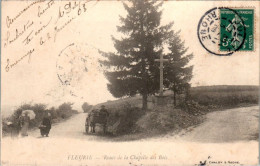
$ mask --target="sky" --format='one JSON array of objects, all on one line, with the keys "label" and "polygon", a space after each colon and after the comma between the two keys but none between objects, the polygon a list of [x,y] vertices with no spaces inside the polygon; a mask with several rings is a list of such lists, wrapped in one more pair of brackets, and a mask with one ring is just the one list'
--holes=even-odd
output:
[{"label": "sky", "polygon": [[[120,1],[93,1],[85,4],[87,10],[84,13],[83,0],[81,4],[80,16],[78,6],[72,9],[74,2],[71,3],[71,9],[64,10],[64,6],[69,8],[68,1],[47,1],[30,5],[33,1],[13,1],[5,2],[2,2],[2,26],[1,83],[1,101],[2,105],[19,105],[23,103],[46,103],[50,106],[59,104],[67,101],[74,102],[76,108],[80,109],[83,102],[94,104],[114,99],[107,89],[106,85],[107,81],[102,73],[105,69],[97,62],[102,57],[97,50],[108,51],[115,51],[111,37],[111,35],[119,39],[121,34],[117,33],[116,26],[120,24],[119,19],[119,15],[125,16],[126,13]],[[193,74],[194,76],[191,81],[192,86],[229,85],[259,85],[259,46],[259,2],[252,2],[252,6],[255,6],[255,46],[255,50],[250,52],[236,52],[231,56],[220,56],[212,55],[203,48],[198,39],[197,32],[198,23],[201,17],[209,10],[214,7],[223,6],[241,7],[247,3],[242,1],[236,2],[218,2],[206,1],[202,3],[198,1],[178,2],[180,1],[165,1],[163,7],[162,26],[174,20],[173,30],[177,31],[181,30],[180,34],[181,39],[185,41],[185,46],[189,48],[188,53],[193,53],[194,57],[190,63],[194,67]],[[5,67],[9,66],[19,59],[22,59],[7,71]],[[65,79],[70,79],[70,85],[62,85]],[[62,74],[66,74],[63,78],[59,78]],[[15,39],[18,30],[19,34],[17,39]],[[28,35],[31,41],[26,40]],[[10,43],[11,38],[16,40]],[[27,51],[34,50],[31,54]],[[26,9],[24,12],[18,13]],[[10,21],[13,18],[17,19]],[[73,43],[73,46],[68,46]]]}]

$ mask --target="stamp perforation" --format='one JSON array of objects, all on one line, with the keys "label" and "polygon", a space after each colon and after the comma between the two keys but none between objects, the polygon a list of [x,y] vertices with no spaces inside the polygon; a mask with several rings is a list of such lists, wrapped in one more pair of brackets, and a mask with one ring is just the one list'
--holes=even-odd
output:
[{"label": "stamp perforation", "polygon": [[[238,6],[232,7],[228,6],[230,7],[224,6],[220,6],[216,8],[219,8],[217,9],[223,8],[238,9],[253,9],[253,20],[254,18],[253,23],[254,23],[253,27],[254,25],[253,30],[253,42],[254,40],[253,46],[253,50],[240,50],[240,49],[233,52],[254,52],[256,51],[255,47],[256,47],[255,41],[256,27],[256,19],[255,8],[256,10],[255,6]],[[229,51],[220,50],[220,47],[218,48],[220,52],[223,52],[224,53]],[[220,13],[219,11],[218,16],[220,19]],[[219,30],[219,35],[220,33],[220,28]]]}]

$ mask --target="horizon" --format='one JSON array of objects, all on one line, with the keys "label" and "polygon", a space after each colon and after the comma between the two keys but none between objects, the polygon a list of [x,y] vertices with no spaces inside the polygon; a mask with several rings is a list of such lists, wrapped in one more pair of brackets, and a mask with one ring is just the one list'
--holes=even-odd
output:
[{"label": "horizon", "polygon": [[[11,115],[15,110],[16,109],[20,106],[24,104],[33,104],[31,105],[38,104],[43,104],[47,105],[47,109],[52,108],[50,107],[54,107],[56,108],[61,104],[67,102],[71,102],[69,101],[65,101],[59,104],[54,106],[55,105],[48,105],[48,103],[31,102],[27,103],[21,103],[17,105],[15,105],[1,104],[1,113],[2,117],[6,118],[7,117]],[[240,87],[258,87],[259,89],[259,85],[209,85],[205,86],[191,86],[191,88],[208,87],[219,87],[223,86]],[[104,104],[108,102],[112,102],[119,101],[123,99],[132,98],[131,96],[127,96],[123,98],[116,98],[102,102],[94,104],[87,103],[95,107],[96,106],[102,104]],[[82,108],[81,107],[84,102],[83,102],[75,108],[74,109],[75,104],[74,106],[75,103],[73,103],[72,108],[77,111],[79,112],[83,112]],[[172,90],[166,90],[163,92],[168,92]],[[138,94],[132,97],[140,96],[140,94]],[[3,107],[6,107],[4,110]],[[155,95],[151,95],[149,96],[153,96]],[[85,102],[87,102],[86,100]],[[79,109],[81,110],[78,110]],[[5,114],[2,114],[3,113]]]}]

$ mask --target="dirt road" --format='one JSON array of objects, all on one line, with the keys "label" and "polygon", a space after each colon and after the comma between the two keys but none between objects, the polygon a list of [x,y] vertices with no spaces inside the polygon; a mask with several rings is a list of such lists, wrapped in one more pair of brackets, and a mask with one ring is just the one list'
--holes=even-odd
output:
[{"label": "dirt road", "polygon": [[189,131],[183,136],[182,135],[183,139],[190,141],[211,142],[226,142],[243,141],[254,140],[258,139],[259,129],[259,107],[258,106],[254,107],[245,107],[241,108],[229,109],[224,111],[220,111],[214,112],[208,114],[205,122]]},{"label": "dirt road", "polygon": [[184,130],[177,135],[168,135],[164,137],[168,140],[170,136],[178,140],[189,141],[201,142],[206,143],[223,143],[239,141],[244,141],[257,140],[259,133],[259,109],[258,105],[253,107],[245,107],[230,109],[208,113],[204,122],[197,126]]},{"label": "dirt road", "polygon": [[[85,128],[85,121],[87,114],[85,113],[80,113],[75,115],[69,119],[63,122],[58,124],[54,124],[51,129],[50,132],[49,136],[53,138],[60,137],[73,138],[86,139],[86,135],[84,134]],[[32,132],[31,131],[30,135],[35,137],[39,137],[40,135],[40,131],[38,130],[36,130]]]},{"label": "dirt road", "polygon": [[[187,141],[206,142],[228,142],[252,140],[256,140],[257,138],[259,128],[258,124],[259,116],[259,110],[258,105],[254,107],[248,107],[229,109],[222,111],[218,111],[207,114],[204,122],[198,126],[189,128],[189,129],[183,131],[178,135],[173,136],[174,138]],[[73,138],[82,139],[98,139],[97,136],[90,135],[86,135],[84,125],[87,114],[81,113],[74,116],[70,119],[65,121],[64,122],[53,126],[50,133],[50,137],[54,138],[59,137]],[[29,134],[34,137],[38,137],[41,135],[38,129]],[[164,137],[168,139],[168,135]],[[150,139],[153,140],[153,138]]]},{"label": "dirt road", "polygon": [[[2,157],[2,166],[18,165],[17,164],[40,166],[51,165],[72,165],[70,166],[89,165],[93,166],[102,163],[103,165],[120,166],[129,165],[129,163],[133,163],[137,165],[151,165],[155,163],[160,163],[160,165],[181,165],[185,166],[198,164],[199,161],[204,160],[210,155],[212,160],[221,161],[238,161],[245,165],[256,165],[258,160],[258,141],[251,139],[258,131],[258,107],[250,107],[248,108],[241,108],[209,113],[204,123],[194,128],[184,132],[177,136],[168,135],[162,138],[153,138],[127,142],[112,142],[107,138],[84,134],[84,125],[86,114],[81,113],[64,122],[53,126],[50,133],[50,137],[46,138],[39,138],[40,134],[39,130],[33,131],[28,137],[11,139],[10,137],[3,138],[1,143]],[[151,160],[148,158],[155,155],[161,156],[161,159]],[[119,156],[126,156],[128,159],[119,159]],[[85,156],[85,158],[77,158],[80,156]]]}]

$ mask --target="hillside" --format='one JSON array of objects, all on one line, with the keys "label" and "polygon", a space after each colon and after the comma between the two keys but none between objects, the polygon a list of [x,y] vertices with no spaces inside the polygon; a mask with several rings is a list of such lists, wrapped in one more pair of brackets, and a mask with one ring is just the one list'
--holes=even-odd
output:
[{"label": "hillside", "polygon": [[191,87],[189,100],[184,100],[185,98],[184,94],[177,95],[177,105],[173,106],[173,93],[170,91],[165,91],[164,95],[166,96],[167,103],[162,107],[158,107],[156,104],[156,97],[151,95],[148,99],[148,111],[144,111],[141,109],[142,105],[142,98],[139,94],[134,97],[129,97],[103,103],[97,105],[94,107],[98,108],[102,105],[106,106],[110,113],[109,120],[108,119],[109,132],[118,135],[140,133],[146,133],[143,135],[150,136],[164,134],[173,131],[179,131],[186,128],[200,124],[204,121],[204,115],[213,111],[217,111],[229,108],[235,108],[239,107],[257,105],[258,103],[259,90],[258,86],[239,86],[222,85],[218,86],[211,86]]},{"label": "hillside", "polygon": [[[216,85],[212,86],[204,86],[192,87],[191,90],[191,99],[204,105],[212,105],[216,104],[216,106],[219,106],[223,104],[226,106],[230,105],[231,106],[235,106],[235,104],[241,104],[241,102],[245,104],[258,104],[259,88],[258,86],[244,85]],[[135,95],[137,96],[122,98],[117,100],[104,102],[97,105],[94,107],[99,107],[102,105],[106,105],[108,108],[117,105],[121,105],[127,103],[133,106],[135,106],[141,108],[142,104],[142,97],[139,95]],[[156,101],[156,97],[154,96],[149,96],[148,101],[148,108],[151,109],[154,107]],[[164,92],[164,95],[169,97],[171,98],[173,94],[173,92],[168,90]],[[230,99],[235,100],[237,100],[237,102],[233,101],[230,103]],[[182,98],[180,94],[179,99]]]}]

